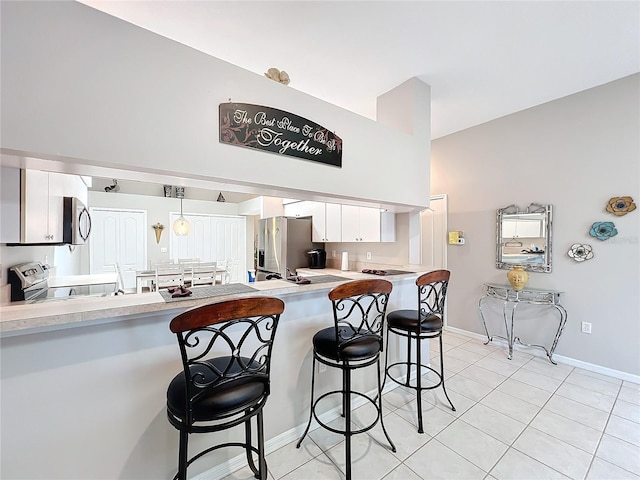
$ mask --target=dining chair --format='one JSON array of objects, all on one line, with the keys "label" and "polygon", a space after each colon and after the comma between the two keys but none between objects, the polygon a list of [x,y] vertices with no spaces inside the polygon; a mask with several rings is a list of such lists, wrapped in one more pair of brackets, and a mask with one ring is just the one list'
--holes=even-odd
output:
[{"label": "dining chair", "polygon": [[225,259],[227,260],[217,262],[217,276],[221,277],[217,283],[222,284],[229,284],[231,281],[231,271],[233,267],[233,259]]},{"label": "dining chair", "polygon": [[174,287],[184,286],[184,266],[177,264],[157,264],[155,268],[156,269],[155,276],[155,290],[157,291],[163,289]]},{"label": "dining chair", "polygon": [[217,264],[214,262],[204,262],[191,265],[189,274],[191,286],[204,285],[215,285],[217,274]]}]

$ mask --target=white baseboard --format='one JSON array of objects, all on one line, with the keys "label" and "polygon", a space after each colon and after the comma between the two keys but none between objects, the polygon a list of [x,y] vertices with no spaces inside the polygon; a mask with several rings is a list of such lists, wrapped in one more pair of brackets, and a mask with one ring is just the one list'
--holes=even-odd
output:
[{"label": "white baseboard", "polygon": [[[640,375],[637,375],[621,371],[560,355],[554,354],[553,358],[556,362],[580,368],[601,374],[627,381],[640,384]],[[469,337],[483,341],[486,341],[486,336],[454,327],[447,326],[445,330],[449,332]],[[537,356],[546,358],[546,354],[541,349],[528,347],[516,344],[513,350],[519,350]],[[506,345],[506,341],[501,339],[494,339],[493,342],[498,342]]]},{"label": "white baseboard", "polygon": [[[560,363],[580,368],[634,383],[640,383],[640,376],[616,370],[590,363],[554,354],[554,360]],[[194,480],[218,480],[246,466],[245,452],[221,464],[194,477]],[[298,439],[306,427],[306,422],[265,441],[265,454],[268,454]],[[454,327],[446,326],[446,331],[486,342],[486,336]],[[340,416],[341,407],[337,406],[319,416],[323,423],[328,423]],[[546,354],[542,350],[515,344],[514,349],[537,356],[546,358]],[[394,382],[386,382],[383,393],[386,393],[400,386]],[[353,403],[353,407],[356,408],[364,404],[366,400],[358,398]],[[320,426],[313,419],[309,433]],[[494,342],[507,344],[501,339],[495,339]],[[367,393],[367,395],[375,395],[375,389]],[[415,368],[412,373],[415,375]]]}]

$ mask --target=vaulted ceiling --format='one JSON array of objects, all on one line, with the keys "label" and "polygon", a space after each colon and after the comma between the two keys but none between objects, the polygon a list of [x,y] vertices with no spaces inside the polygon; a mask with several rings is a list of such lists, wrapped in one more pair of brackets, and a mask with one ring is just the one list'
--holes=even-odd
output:
[{"label": "vaulted ceiling", "polygon": [[518,111],[593,87],[640,71],[640,1],[260,1],[82,0],[83,3],[261,75],[271,67],[285,70],[291,78],[291,87],[375,120],[375,98],[410,78],[418,77],[432,87],[432,138],[437,138]]}]

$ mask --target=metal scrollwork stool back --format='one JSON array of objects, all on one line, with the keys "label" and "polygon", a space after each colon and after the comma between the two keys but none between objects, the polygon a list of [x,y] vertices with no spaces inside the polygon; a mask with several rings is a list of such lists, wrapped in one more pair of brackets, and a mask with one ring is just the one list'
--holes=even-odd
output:
[{"label": "metal scrollwork stool back", "polygon": [[[444,319],[444,309],[450,274],[448,270],[437,270],[419,276],[416,281],[418,289],[418,310],[400,310],[389,313],[387,317],[387,352],[385,360],[385,376],[402,386],[416,390],[416,394],[418,421],[418,433],[424,433],[421,399],[421,392],[442,386],[443,391],[453,411],[456,410],[447,393],[445,386],[442,335]],[[440,362],[440,367],[438,371],[422,363],[421,340],[428,340],[433,338],[439,338]],[[407,338],[407,360],[403,362],[395,362],[388,366],[389,338],[391,333]],[[422,369],[426,369],[438,376],[438,383],[426,386],[422,384]],[[405,381],[394,377],[391,373],[391,369],[399,365],[404,365]],[[415,342],[416,359],[412,362],[412,342]],[[411,379],[411,367],[415,367],[415,383]]]},{"label": "metal scrollwork stool back", "polygon": [[[313,418],[325,429],[345,436],[345,449],[346,479],[351,480],[351,436],[368,431],[380,422],[393,453],[396,449],[384,426],[382,411],[382,381],[380,371],[380,354],[383,350],[383,340],[382,335],[389,295],[392,290],[392,284],[386,280],[377,279],[373,280],[356,280],[337,286],[328,293],[332,303],[334,319],[334,325],[317,332],[313,338],[313,360],[311,390],[311,404],[309,420],[304,432],[297,444],[298,449],[309,430]],[[342,389],[328,392],[314,400],[316,362],[342,370]],[[345,423],[344,430],[334,428],[321,421],[316,410],[319,402],[332,395],[340,395]],[[351,389],[351,372],[372,365],[376,365],[377,379],[377,396],[373,398]],[[354,430],[351,424],[351,395],[357,396],[372,404],[377,410],[376,418],[367,426]]]},{"label": "metal scrollwork stool back", "polygon": [[[270,392],[270,362],[273,343],[280,315],[284,309],[284,303],[280,299],[268,297],[249,297],[197,307],[175,317],[170,324],[171,331],[177,335],[184,371],[174,377],[167,390],[167,412],[169,421],[180,433],[178,472],[173,479],[186,480],[188,466],[205,454],[224,447],[241,447],[245,449],[248,464],[257,479],[267,480],[267,469],[264,451],[263,409]],[[245,425],[245,442],[229,442],[208,448],[188,459],[188,438],[190,434],[221,431],[241,424]],[[255,416],[257,424],[257,446],[253,446],[251,421]],[[253,453],[258,455],[258,467],[254,464]]]}]

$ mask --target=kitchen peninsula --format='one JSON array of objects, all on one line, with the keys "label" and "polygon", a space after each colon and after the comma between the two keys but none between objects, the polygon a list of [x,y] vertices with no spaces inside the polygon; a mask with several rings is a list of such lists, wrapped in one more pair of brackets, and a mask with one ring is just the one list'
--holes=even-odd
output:
[{"label": "kitchen peninsula", "polygon": [[[17,435],[5,444],[12,471],[35,477],[57,472],[55,478],[169,478],[174,474],[177,451],[177,433],[166,420],[165,398],[168,382],[181,369],[177,342],[167,327],[171,319],[186,308],[245,295],[264,295],[280,297],[286,303],[276,337],[273,359],[272,394],[265,411],[265,435],[267,452],[293,441],[307,417],[309,404],[312,335],[332,322],[328,291],[341,282],[298,285],[283,279],[241,284],[253,288],[256,292],[200,299],[188,299],[166,303],[160,293],[151,293],[57,301],[28,305],[13,305],[0,307],[3,360],[3,408],[12,410],[13,432],[25,415],[41,423],[51,423],[51,416],[55,414],[57,426],[42,430],[38,435]],[[415,277],[431,268],[406,265],[395,267],[416,272],[383,277],[394,283],[388,310],[414,308],[416,300]],[[226,464],[238,451],[211,456],[210,463],[203,462],[202,469],[222,473],[222,469],[239,467],[241,463]],[[379,278],[363,273],[326,269],[316,273],[341,277],[345,281],[364,278]],[[325,388],[340,381],[328,372],[317,376],[317,388]],[[358,387],[369,390],[374,376],[366,375]],[[47,457],[46,471],[30,458]],[[400,356],[397,342],[390,347],[391,358]],[[101,442],[87,442],[86,438],[95,438],[98,431]],[[218,432],[219,441],[225,441],[225,432]],[[21,456],[16,453],[29,450],[31,456]]]}]

